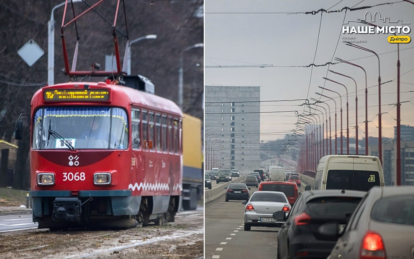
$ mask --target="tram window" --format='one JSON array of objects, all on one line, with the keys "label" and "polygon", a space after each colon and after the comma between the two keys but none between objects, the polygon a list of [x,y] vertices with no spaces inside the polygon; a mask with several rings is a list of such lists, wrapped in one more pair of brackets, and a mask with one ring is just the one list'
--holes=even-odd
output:
[{"label": "tram window", "polygon": [[178,146],[179,140],[179,133],[178,124],[178,120],[174,120],[174,152],[177,153],[178,153],[178,152],[179,144]]},{"label": "tram window", "polygon": [[155,133],[156,138],[156,142],[157,150],[160,151],[161,149],[161,119],[160,114],[156,114],[156,121],[155,119],[156,125],[155,129],[156,135]]},{"label": "tram window", "polygon": [[154,115],[153,113],[149,113],[148,118],[148,124],[149,122],[148,129],[148,148],[152,150],[155,148],[154,145]]},{"label": "tram window", "polygon": [[147,136],[148,132],[148,126],[147,128],[148,123],[147,118],[148,120],[147,115],[148,115],[146,111],[143,111],[142,114],[142,130],[143,138],[142,136],[143,143],[143,147],[144,149],[148,149],[148,140]]},{"label": "tram window", "polygon": [[180,120],[179,125],[179,150],[181,154],[183,150],[182,149],[182,120]]},{"label": "tram window", "polygon": [[134,110],[133,109],[131,119],[132,117],[132,148],[135,149],[139,149],[141,145],[140,126],[140,111],[138,110]]},{"label": "tram window", "polygon": [[168,118],[168,148],[169,152],[173,152],[173,128],[172,119],[170,118]]},{"label": "tram window", "polygon": [[113,149],[126,149],[128,146],[128,124],[125,111],[123,109],[119,108],[112,108],[111,126],[110,143],[110,148]]},{"label": "tram window", "polygon": [[163,151],[167,151],[167,118],[164,116],[162,116],[162,143]]}]

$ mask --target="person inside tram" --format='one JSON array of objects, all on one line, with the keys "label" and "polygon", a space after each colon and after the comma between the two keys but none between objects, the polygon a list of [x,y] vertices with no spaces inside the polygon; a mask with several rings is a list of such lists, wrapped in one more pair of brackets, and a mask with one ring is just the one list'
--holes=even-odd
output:
[{"label": "person inside tram", "polygon": [[94,117],[90,122],[90,126],[85,128],[81,136],[81,139],[98,140],[108,140],[109,136],[108,132],[104,129],[102,127],[102,123],[103,119],[101,118]]}]

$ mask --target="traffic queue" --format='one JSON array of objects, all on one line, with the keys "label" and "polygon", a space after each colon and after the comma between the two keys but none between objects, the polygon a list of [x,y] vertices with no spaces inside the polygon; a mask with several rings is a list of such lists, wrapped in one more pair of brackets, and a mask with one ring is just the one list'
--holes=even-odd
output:
[{"label": "traffic queue", "polygon": [[[244,230],[248,231],[253,227],[263,226],[268,227],[280,227],[277,237],[277,258],[344,258],[351,259],[355,258],[374,259],[397,258],[414,258],[414,188],[408,187],[385,186],[383,170],[379,158],[374,156],[338,155],[329,155],[321,158],[318,164],[315,179],[306,176],[305,191],[300,193],[297,188],[301,186],[302,175],[291,173],[287,175],[281,167],[269,168],[269,181],[260,183],[257,192],[252,193],[249,200],[245,201]],[[252,177],[246,176],[246,183],[251,184]]]}]

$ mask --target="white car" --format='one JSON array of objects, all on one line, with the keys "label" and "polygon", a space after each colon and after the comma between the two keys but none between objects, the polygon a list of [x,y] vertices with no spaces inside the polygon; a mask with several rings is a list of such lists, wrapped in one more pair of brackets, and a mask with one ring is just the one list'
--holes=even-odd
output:
[{"label": "white car", "polygon": [[241,204],[246,204],[245,208],[244,219],[244,230],[249,232],[252,226],[271,227],[279,227],[283,225],[286,221],[278,221],[273,217],[273,213],[279,211],[283,211],[288,212],[292,209],[286,196],[283,192],[265,191],[258,191],[253,193],[248,202],[245,201]]}]

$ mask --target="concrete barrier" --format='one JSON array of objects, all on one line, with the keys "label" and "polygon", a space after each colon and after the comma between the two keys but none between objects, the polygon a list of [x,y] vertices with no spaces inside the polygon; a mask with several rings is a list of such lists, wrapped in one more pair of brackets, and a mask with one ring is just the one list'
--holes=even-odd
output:
[{"label": "concrete barrier", "polygon": [[211,202],[212,201],[218,198],[224,194],[226,193],[225,187],[229,187],[227,186],[231,183],[239,183],[244,181],[246,175],[242,175],[241,173],[240,177],[234,178],[233,177],[234,180],[218,186],[217,187],[210,190],[205,190],[205,196],[204,194],[205,203]]}]

